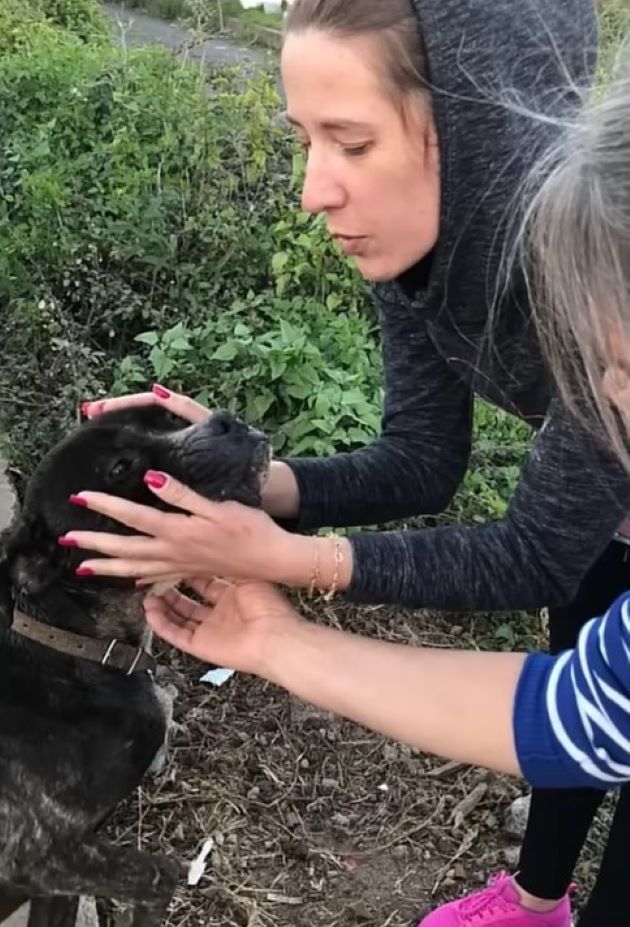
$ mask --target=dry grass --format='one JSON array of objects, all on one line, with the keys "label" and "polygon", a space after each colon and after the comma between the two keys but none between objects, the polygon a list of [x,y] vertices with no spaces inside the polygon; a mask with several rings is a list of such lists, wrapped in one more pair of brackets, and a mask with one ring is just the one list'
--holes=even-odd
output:
[{"label": "dry grass", "polygon": [[[199,684],[200,666],[179,654],[169,654],[163,659],[181,693],[176,705],[176,729],[168,768],[157,779],[149,780],[110,825],[117,841],[173,854],[185,862],[193,858],[209,835],[216,841],[205,876],[195,889],[182,886],[170,910],[169,923],[175,927],[356,927],[407,927],[439,901],[480,886],[491,872],[505,865],[504,848],[512,843],[503,833],[503,812],[524,787],[515,780],[435,760],[311,707],[252,677],[236,676],[220,689]],[[470,624],[465,629],[446,619],[380,608],[352,609],[345,605],[306,604],[317,619],[339,626],[360,628],[372,636],[414,645],[467,646],[480,629]]]}]

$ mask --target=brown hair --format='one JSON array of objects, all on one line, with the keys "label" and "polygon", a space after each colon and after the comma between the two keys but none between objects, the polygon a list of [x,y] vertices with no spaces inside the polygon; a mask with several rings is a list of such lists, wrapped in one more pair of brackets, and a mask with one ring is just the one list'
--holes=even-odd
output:
[{"label": "brown hair", "polygon": [[424,48],[418,18],[415,14],[411,0],[294,0],[287,13],[285,21],[285,36],[314,28],[340,39],[362,36],[373,36],[380,46],[383,75],[394,95],[404,99],[418,92],[426,93],[428,76]]}]

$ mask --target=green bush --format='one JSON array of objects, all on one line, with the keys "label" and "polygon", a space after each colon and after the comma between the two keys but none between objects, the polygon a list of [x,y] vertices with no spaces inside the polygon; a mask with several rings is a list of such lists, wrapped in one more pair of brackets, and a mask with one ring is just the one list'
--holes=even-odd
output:
[{"label": "green bush", "polygon": [[16,52],[28,52],[36,48],[42,55],[47,45],[53,44],[64,37],[69,40],[71,36],[81,42],[101,42],[107,38],[108,32],[105,20],[95,0],[0,0],[0,55]]},{"label": "green bush", "polygon": [[[142,387],[156,378],[214,405],[227,406],[270,429],[280,452],[326,453],[364,443],[377,431],[380,401],[380,366],[374,320],[363,282],[338,255],[321,221],[300,213],[296,199],[303,165],[280,119],[274,75],[246,83],[236,70],[204,75],[160,51],[123,52],[106,41],[82,45],[81,10],[96,9],[87,4],[0,0],[0,316],[4,338],[0,369],[0,421],[13,463],[28,472],[38,456],[66,427],[81,399]],[[482,403],[476,403],[473,462],[460,493],[444,518],[475,522],[503,515],[531,437],[524,425]],[[602,24],[609,44],[621,35],[625,1],[607,0]],[[11,17],[11,40],[1,26]]]},{"label": "green bush", "polygon": [[[298,212],[295,192],[301,166],[284,124],[278,119],[279,103],[272,75],[246,84],[238,72],[205,73],[182,65],[160,49],[127,53],[108,44],[83,46],[69,33],[49,28],[27,51],[0,56],[0,188],[0,313],[4,337],[0,390],[0,423],[8,437],[11,459],[25,470],[67,424],[79,400],[134,384],[160,373],[171,381],[258,419],[267,404],[262,423],[278,427],[278,443],[307,451],[351,445],[375,430],[379,396],[375,341],[369,319],[360,312],[367,300],[363,283],[339,257],[319,221]],[[156,366],[156,347],[179,322],[192,344],[184,359],[169,342],[172,369]],[[267,378],[284,356],[289,370],[307,356],[302,387]],[[330,419],[325,433],[321,424],[305,429],[301,412],[316,409]],[[286,332],[305,329],[313,339],[299,351],[286,343]],[[239,350],[234,365],[219,361],[229,342]],[[209,371],[223,380],[208,393]]]},{"label": "green bush", "polygon": [[128,356],[120,362],[114,392],[125,392],[150,380],[164,381],[194,395],[208,406],[229,408],[253,423],[263,423],[271,433],[276,451],[323,454],[369,442],[379,429],[379,352],[368,320],[357,312],[341,312],[336,295],[330,294],[326,304],[301,296],[280,299],[270,290],[238,299],[218,317],[191,329],[180,322],[164,333],[146,332],[135,339],[149,348],[144,356]]}]

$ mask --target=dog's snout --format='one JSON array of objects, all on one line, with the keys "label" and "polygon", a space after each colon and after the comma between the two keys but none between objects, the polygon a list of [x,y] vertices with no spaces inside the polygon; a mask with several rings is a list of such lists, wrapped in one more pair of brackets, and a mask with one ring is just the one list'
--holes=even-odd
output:
[{"label": "dog's snout", "polygon": [[237,420],[231,413],[222,410],[216,412],[210,417],[208,426],[213,436],[224,436],[241,434],[247,432],[247,426],[243,423]]}]

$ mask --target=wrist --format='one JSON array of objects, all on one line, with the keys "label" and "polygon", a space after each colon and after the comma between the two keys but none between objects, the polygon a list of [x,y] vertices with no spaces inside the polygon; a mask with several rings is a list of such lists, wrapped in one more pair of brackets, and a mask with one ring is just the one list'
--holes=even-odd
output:
[{"label": "wrist", "polygon": [[262,507],[270,515],[275,518],[296,519],[299,514],[299,507],[300,501],[298,484],[292,469],[285,463],[281,461],[272,461],[270,465],[267,479],[262,489]]},{"label": "wrist", "polygon": [[293,535],[286,533],[283,564],[278,572],[277,581],[287,586],[305,588],[313,592],[333,595],[337,592],[345,591],[351,584],[354,563],[352,546],[348,538],[333,536],[320,537],[316,536]]},{"label": "wrist", "polygon": [[290,616],[284,616],[282,620],[272,620],[269,632],[266,636],[265,645],[259,649],[259,667],[256,672],[257,675],[274,684],[292,691],[303,670],[306,652],[316,645],[316,639],[312,640],[313,626],[292,609]]}]

